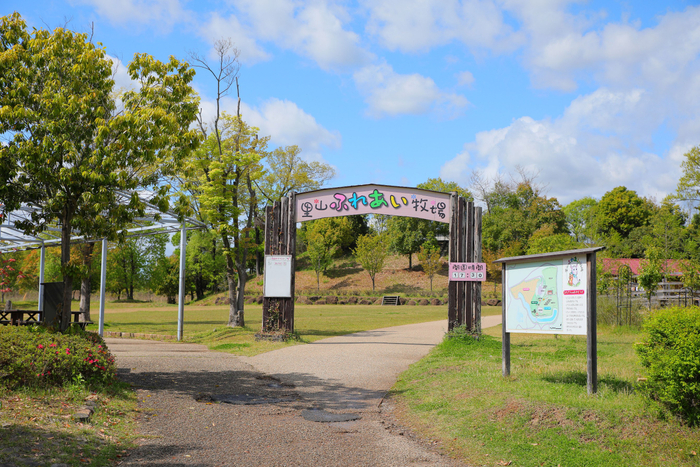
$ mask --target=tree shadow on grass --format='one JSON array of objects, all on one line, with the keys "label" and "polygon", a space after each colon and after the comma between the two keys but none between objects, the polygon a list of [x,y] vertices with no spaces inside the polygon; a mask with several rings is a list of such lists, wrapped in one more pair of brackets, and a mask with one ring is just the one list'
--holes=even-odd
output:
[{"label": "tree shadow on grass", "polygon": [[[583,387],[587,386],[587,373],[580,371],[570,371],[568,372],[561,372],[549,374],[542,377],[545,381],[556,384],[570,384]],[[598,387],[605,386],[612,391],[618,393],[630,393],[634,391],[634,385],[628,381],[610,375],[598,376]]]}]

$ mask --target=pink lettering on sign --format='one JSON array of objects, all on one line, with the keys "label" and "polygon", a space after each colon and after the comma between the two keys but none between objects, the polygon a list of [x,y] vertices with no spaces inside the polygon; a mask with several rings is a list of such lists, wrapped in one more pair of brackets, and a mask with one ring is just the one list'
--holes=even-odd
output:
[{"label": "pink lettering on sign", "polygon": [[576,290],[564,290],[563,293],[565,295],[581,295],[585,294],[585,290],[581,290],[580,289]]},{"label": "pink lettering on sign", "polygon": [[449,271],[448,276],[450,281],[486,281],[486,263],[463,263],[449,262]]},{"label": "pink lettering on sign", "polygon": [[386,186],[380,185],[364,185],[322,190],[298,194],[296,198],[296,222],[300,222],[328,217],[362,214],[381,214],[420,218],[433,221],[449,223],[450,199],[449,194],[414,188]]}]

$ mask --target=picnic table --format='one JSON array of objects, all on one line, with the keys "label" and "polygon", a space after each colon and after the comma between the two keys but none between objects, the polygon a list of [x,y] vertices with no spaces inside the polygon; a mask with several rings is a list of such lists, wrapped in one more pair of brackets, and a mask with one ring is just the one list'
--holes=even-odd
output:
[{"label": "picnic table", "polygon": [[[0,324],[5,325],[20,325],[41,324],[43,321],[43,312],[36,310],[26,310],[13,309],[9,310],[0,310]],[[84,330],[87,325],[92,323],[92,321],[80,321],[80,315],[83,314],[79,311],[71,311],[72,323],[77,324]]]}]

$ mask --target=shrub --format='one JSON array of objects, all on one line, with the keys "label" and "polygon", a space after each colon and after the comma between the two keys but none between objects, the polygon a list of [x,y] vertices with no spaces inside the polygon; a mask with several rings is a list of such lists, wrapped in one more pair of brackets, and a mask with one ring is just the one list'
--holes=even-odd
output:
[{"label": "shrub", "polygon": [[336,296],[326,296],[325,300],[327,304],[337,304],[338,302],[338,297]]},{"label": "shrub", "polygon": [[643,366],[647,369],[648,379],[640,386],[647,396],[664,404],[674,413],[681,416],[691,425],[700,425],[700,308],[693,307],[689,308],[674,307],[656,311],[643,326],[648,335],[646,341],[635,346]]},{"label": "shrub", "polygon": [[98,385],[110,384],[116,379],[116,368],[114,360],[101,337],[94,333],[83,331],[76,327],[70,328],[69,334],[52,333],[42,327],[26,326],[2,326],[0,330],[0,386],[11,390],[21,386],[45,388],[67,386],[73,384],[81,384],[90,387]]}]

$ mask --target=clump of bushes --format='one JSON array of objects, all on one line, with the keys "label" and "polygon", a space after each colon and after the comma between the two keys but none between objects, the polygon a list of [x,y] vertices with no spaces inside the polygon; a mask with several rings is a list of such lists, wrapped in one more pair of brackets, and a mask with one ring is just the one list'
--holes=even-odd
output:
[{"label": "clump of bushes", "polygon": [[98,334],[84,331],[77,327],[70,328],[70,332],[66,334],[50,332],[43,327],[33,326],[1,326],[0,331],[0,386],[12,390],[22,386],[39,388],[62,387],[77,384],[92,387],[108,385],[116,381],[116,365],[104,341]]},{"label": "clump of bushes", "polygon": [[657,311],[644,323],[644,329],[648,335],[645,341],[635,346],[643,366],[647,369],[648,377],[640,386],[648,397],[659,401],[669,408],[671,412],[680,416],[692,426],[700,424],[700,308],[694,307],[686,308],[674,307]]}]

